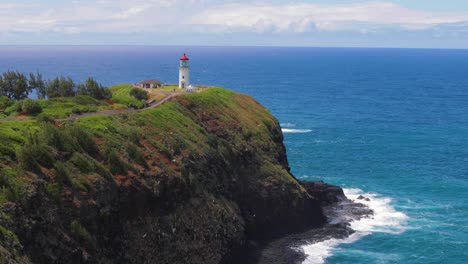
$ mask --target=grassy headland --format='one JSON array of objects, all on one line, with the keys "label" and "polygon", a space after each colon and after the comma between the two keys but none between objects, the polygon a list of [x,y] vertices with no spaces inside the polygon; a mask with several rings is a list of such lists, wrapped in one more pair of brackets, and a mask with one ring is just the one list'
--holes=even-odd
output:
[{"label": "grassy headland", "polygon": [[[194,263],[219,263],[245,244],[246,239],[263,238],[275,230],[275,235],[323,222],[323,216],[316,200],[312,198],[289,172],[281,130],[277,121],[270,112],[251,97],[219,88],[211,88],[199,93],[182,94],[156,107],[120,114],[95,114],[59,121],[34,115],[23,117],[12,111],[0,120],[0,255],[2,261],[16,263],[57,261],[61,262]],[[97,110],[125,106],[136,106],[140,102],[131,97],[131,85],[123,84],[111,87],[112,99],[99,100],[88,97],[59,98],[40,101],[43,113],[55,117],[64,117],[75,107],[93,107]]]}]

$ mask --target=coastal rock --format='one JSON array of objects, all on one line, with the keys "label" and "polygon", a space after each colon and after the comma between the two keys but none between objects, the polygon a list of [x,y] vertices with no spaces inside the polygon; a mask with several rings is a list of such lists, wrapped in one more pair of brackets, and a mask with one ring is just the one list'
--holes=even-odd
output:
[{"label": "coastal rock", "polygon": [[321,181],[301,181],[301,183],[307,191],[310,194],[315,197],[320,201],[322,205],[326,206],[328,205],[332,205],[347,199],[343,191],[340,187],[333,185],[328,184]]}]

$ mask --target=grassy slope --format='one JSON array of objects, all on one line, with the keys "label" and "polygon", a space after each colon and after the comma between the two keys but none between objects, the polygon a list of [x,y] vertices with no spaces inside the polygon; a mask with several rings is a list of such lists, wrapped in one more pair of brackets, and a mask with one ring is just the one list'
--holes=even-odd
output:
[{"label": "grassy slope", "polygon": [[[84,113],[89,112],[94,112],[102,110],[113,109],[117,109],[126,108],[126,106],[118,104],[111,104],[107,102],[103,101],[97,100],[91,97],[83,95],[78,95],[80,96],[60,98],[42,99],[38,100],[38,101],[42,108],[42,113],[50,116],[56,118],[64,118],[69,116],[70,114],[80,112]],[[5,111],[6,117],[0,118],[0,120],[16,120],[14,117],[20,113],[15,112],[15,105],[8,107]],[[31,117],[21,117],[24,119],[33,119],[34,116]]]},{"label": "grassy slope", "polygon": [[117,103],[127,106],[134,106],[138,108],[142,108],[144,106],[144,102],[138,100],[132,96],[131,97],[130,93],[133,88],[132,84],[119,84],[111,87],[110,89],[112,93],[112,100]]}]

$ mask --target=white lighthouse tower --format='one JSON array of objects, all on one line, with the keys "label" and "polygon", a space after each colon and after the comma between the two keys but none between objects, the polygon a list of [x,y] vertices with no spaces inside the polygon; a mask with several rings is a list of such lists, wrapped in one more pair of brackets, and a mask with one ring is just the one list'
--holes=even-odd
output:
[{"label": "white lighthouse tower", "polygon": [[179,75],[179,88],[184,89],[188,88],[190,84],[189,81],[189,59],[184,52],[184,55],[180,58]]}]

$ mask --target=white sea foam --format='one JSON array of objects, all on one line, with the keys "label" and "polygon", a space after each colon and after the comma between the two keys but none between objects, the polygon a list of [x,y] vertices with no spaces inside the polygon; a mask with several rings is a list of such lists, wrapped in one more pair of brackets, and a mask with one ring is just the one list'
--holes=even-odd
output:
[{"label": "white sea foam", "polygon": [[[308,264],[317,264],[324,263],[326,259],[332,255],[335,248],[340,244],[347,244],[352,243],[367,235],[376,232],[399,234],[405,231],[406,229],[405,225],[408,217],[404,214],[395,210],[391,205],[391,198],[372,193],[365,193],[359,189],[344,189],[345,195],[350,199],[365,204],[374,211],[374,215],[369,218],[363,218],[359,220],[350,222],[351,228],[357,231],[345,239],[330,239],[317,243],[303,246],[302,248],[307,257],[303,263]],[[361,195],[370,199],[369,201],[356,199]]]},{"label": "white sea foam", "polygon": [[296,129],[282,128],[282,132],[285,133],[309,133],[313,131],[310,129]]},{"label": "white sea foam", "polygon": [[297,124],[289,123],[285,123],[280,125],[282,126],[280,127],[295,127],[296,125]]}]

